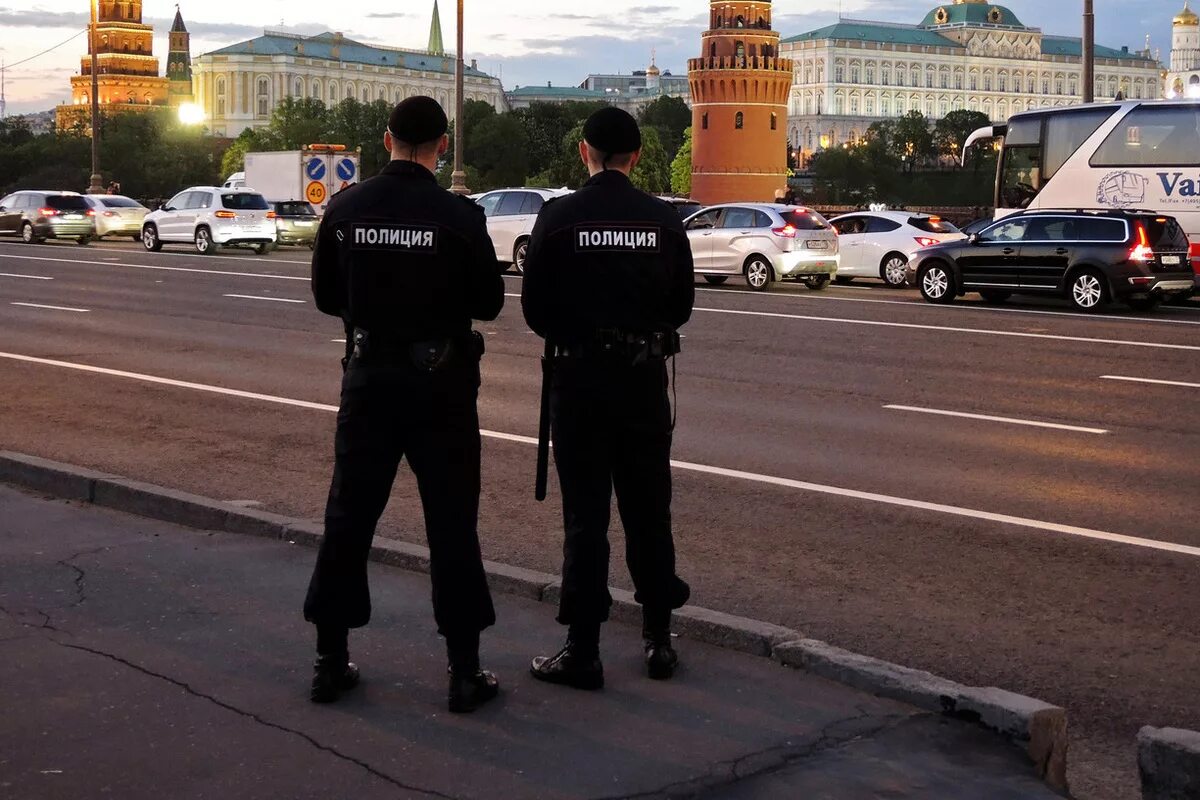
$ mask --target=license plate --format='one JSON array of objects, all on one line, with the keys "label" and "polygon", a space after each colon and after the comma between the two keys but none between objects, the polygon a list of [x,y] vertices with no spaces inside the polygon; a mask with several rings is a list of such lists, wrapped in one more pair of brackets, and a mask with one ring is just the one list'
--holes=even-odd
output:
[{"label": "license plate", "polygon": [[1181,265],[1181,257],[1179,256],[1165,255],[1167,256],[1162,256],[1162,263],[1165,265]]},{"label": "license plate", "polygon": [[79,220],[83,218],[82,215],[76,214],[65,214],[62,219],[71,220]]},{"label": "license plate", "polygon": [[821,240],[808,240],[805,245],[810,249],[819,250],[828,249],[829,245],[828,242]]},{"label": "license plate", "polygon": [[298,221],[294,223],[298,227],[303,227],[307,228],[312,227],[314,223],[310,221]]}]

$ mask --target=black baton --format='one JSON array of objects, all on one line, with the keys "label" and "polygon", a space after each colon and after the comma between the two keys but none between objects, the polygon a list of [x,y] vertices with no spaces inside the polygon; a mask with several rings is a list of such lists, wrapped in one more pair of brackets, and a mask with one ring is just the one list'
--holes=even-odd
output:
[{"label": "black baton", "polygon": [[537,457],[537,467],[535,489],[535,497],[538,502],[545,501],[547,494],[551,422],[550,421],[550,397],[553,362],[553,346],[548,338],[542,360],[542,384]]}]

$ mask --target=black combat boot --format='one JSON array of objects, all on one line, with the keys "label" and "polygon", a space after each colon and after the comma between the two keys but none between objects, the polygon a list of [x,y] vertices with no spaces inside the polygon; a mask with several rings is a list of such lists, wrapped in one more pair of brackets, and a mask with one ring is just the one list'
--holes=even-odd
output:
[{"label": "black combat boot", "polygon": [[448,669],[449,679],[448,702],[449,711],[453,713],[470,713],[499,694],[499,682],[496,674],[480,669],[479,654],[479,632],[447,637],[447,650],[450,663]]},{"label": "black combat boot", "polygon": [[343,628],[330,628],[318,626],[318,657],[315,663],[310,695],[312,701],[318,703],[332,703],[339,699],[342,693],[351,690],[360,683],[360,675],[358,667],[349,660],[347,641],[348,631]]},{"label": "black combat boot", "polygon": [[673,677],[679,663],[678,655],[673,647],[670,629],[671,610],[666,611],[643,609],[644,624],[643,631],[645,654],[648,676],[655,680],[667,680]]},{"label": "black combat boot", "polygon": [[538,680],[583,690],[601,690],[604,684],[603,667],[599,657],[599,625],[572,625],[565,645],[555,656],[540,656],[533,659],[530,672]]}]

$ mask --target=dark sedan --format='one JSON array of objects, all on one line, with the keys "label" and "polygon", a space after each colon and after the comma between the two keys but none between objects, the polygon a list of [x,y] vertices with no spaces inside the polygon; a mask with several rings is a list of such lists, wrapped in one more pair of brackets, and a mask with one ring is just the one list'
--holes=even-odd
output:
[{"label": "dark sedan", "polygon": [[979,292],[986,302],[1001,303],[1014,294],[1062,295],[1081,311],[1098,311],[1111,302],[1121,302],[1141,311],[1152,310],[1160,301],[1190,294],[1193,289],[1188,240],[1175,218],[1149,212],[1115,210],[1049,211],[1039,210],[1010,215],[963,241],[941,244],[919,250],[909,269],[923,297],[930,303],[950,303],[967,292]]}]

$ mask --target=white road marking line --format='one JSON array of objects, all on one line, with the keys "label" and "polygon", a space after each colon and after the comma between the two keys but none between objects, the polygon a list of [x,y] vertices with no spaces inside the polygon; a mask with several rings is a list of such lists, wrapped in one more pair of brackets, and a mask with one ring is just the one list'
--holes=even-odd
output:
[{"label": "white road marking line", "polygon": [[980,414],[917,407],[901,405],[884,405],[885,409],[961,418],[1054,429],[1094,434],[1107,434],[1109,430],[1096,428],[1069,425]]},{"label": "white road marking line", "polygon": [[[303,260],[299,261],[270,257],[261,257],[245,255],[241,256],[203,255],[181,251],[165,250],[156,253],[152,253],[141,249],[113,248],[107,252],[114,252],[144,255],[151,257],[181,257],[202,258],[208,260],[215,259],[241,261],[254,261],[276,263],[307,265],[311,265],[311,260]],[[0,253],[1,257],[17,257],[15,256],[7,256],[8,249],[2,249]],[[15,246],[13,242],[0,242],[0,245],[6,245]]]},{"label": "white road marking line", "polygon": [[21,279],[28,279],[48,281],[54,281],[53,277],[8,273],[0,273],[0,277],[16,278]]},{"label": "white road marking line", "polygon": [[1101,379],[1159,385],[1174,386],[1188,388],[1196,388],[1200,389],[1200,383],[1194,383],[1175,381],[1122,376],[1104,375]]},{"label": "white road marking line", "polygon": [[346,339],[336,339],[336,338],[331,340],[332,343],[337,343],[344,344],[348,343]]},{"label": "white road marking line", "polygon": [[744,316],[753,316],[830,323],[936,331],[996,336],[1053,340],[1092,344],[1119,345],[1147,348],[1192,351],[1200,351],[1200,345],[1187,345],[1060,335],[931,325],[921,324],[877,321],[753,311],[696,307],[694,311]]},{"label": "white road marking line", "polygon": [[[918,299],[911,301],[842,297],[835,295],[811,293],[753,292],[741,290],[697,287],[695,291],[769,299],[783,299],[899,305],[914,308],[925,308],[938,312],[958,310],[1015,314],[1059,316],[1081,321],[1112,322],[1146,322],[1170,324],[1200,325],[1200,321],[1173,319],[1160,317],[1110,316],[1088,317],[1076,312],[1006,308],[967,304],[933,305]],[[837,289],[859,289],[881,291],[872,287],[841,286]],[[1191,311],[1195,309],[1173,307],[1162,311]]]},{"label": "white road marking line", "polygon": [[[1153,550],[1200,557],[1200,547],[1191,546],[1002,514],[831,486],[677,460],[672,460],[672,466],[679,470],[767,485],[987,521],[1046,532],[1129,545]],[[0,358],[46,366],[50,366],[180,388],[307,409],[336,413],[338,406],[288,398],[81,364],[1,352]],[[528,445],[537,445],[537,440],[533,437],[483,430],[480,435],[493,439]]]},{"label": "white road marking line", "polygon": [[110,263],[103,261],[84,261],[76,259],[64,259],[41,257],[0,255],[0,259],[5,258],[75,264],[89,264],[103,266],[115,266],[135,269],[229,276],[298,281],[310,282],[311,278],[307,276],[288,276],[258,273],[250,273],[227,271],[125,263]]},{"label": "white road marking line", "polygon": [[91,311],[88,309],[39,304],[23,302],[12,302],[9,304],[16,306],[52,310],[64,311],[80,313],[87,313]]},{"label": "white road marking line", "polygon": [[236,294],[224,294],[223,296],[227,298],[268,301],[295,304],[305,304],[306,301],[297,299],[255,296]]}]

